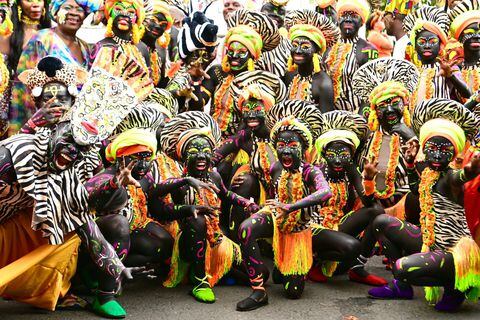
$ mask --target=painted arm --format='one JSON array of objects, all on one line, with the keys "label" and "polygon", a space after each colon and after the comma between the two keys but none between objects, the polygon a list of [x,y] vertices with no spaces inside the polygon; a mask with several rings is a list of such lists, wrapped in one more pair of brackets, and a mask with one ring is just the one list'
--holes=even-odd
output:
[{"label": "painted arm", "polygon": [[228,138],[222,143],[222,145],[215,150],[212,160],[212,166],[216,167],[219,163],[229,155],[236,152],[241,149],[241,145],[245,140],[246,134],[245,130],[240,130],[236,135]]},{"label": "painted arm", "polygon": [[352,162],[347,168],[347,172],[350,183],[352,184],[356,192],[356,193],[360,198],[362,202],[365,207],[370,207],[374,205],[375,203],[375,199],[373,194],[367,195],[365,193],[365,189],[363,183],[363,179],[360,172],[360,169]]},{"label": "painted arm", "polygon": [[250,212],[255,212],[259,210],[259,207],[253,202],[231,191],[226,188],[220,175],[216,172],[212,172],[212,176],[215,183],[219,190],[218,194],[219,198],[223,201],[227,201],[232,204],[242,207],[246,209]]},{"label": "painted arm", "polygon": [[288,211],[290,212],[309,207],[322,203],[326,201],[330,198],[332,194],[328,184],[323,175],[319,169],[311,165],[304,167],[303,173],[305,181],[317,191],[300,200],[293,204],[288,205]]},{"label": "painted arm", "polygon": [[98,212],[116,211],[123,208],[128,200],[128,193],[124,187],[120,186],[117,178],[110,168],[98,174],[91,178],[85,185],[86,188],[89,195],[89,205]]},{"label": "painted arm", "polygon": [[468,164],[462,169],[455,172],[452,177],[452,184],[456,185],[457,186],[461,186],[465,183],[476,178],[480,173],[480,154],[477,152],[472,158]]}]

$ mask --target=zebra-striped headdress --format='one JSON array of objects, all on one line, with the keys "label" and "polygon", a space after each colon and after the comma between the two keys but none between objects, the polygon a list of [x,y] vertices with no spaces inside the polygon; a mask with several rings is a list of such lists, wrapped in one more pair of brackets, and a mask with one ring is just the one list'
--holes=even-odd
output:
[{"label": "zebra-striped headdress", "polygon": [[450,24],[450,20],[447,13],[443,10],[437,7],[429,6],[422,6],[422,7],[412,12],[404,19],[403,24],[404,31],[408,34],[413,45],[415,43],[415,39],[417,34],[424,30],[427,30],[436,34],[440,39],[443,45],[445,45],[447,41],[447,35]]},{"label": "zebra-striped headdress", "polygon": [[324,124],[322,114],[316,105],[304,101],[296,100],[287,100],[272,107],[267,114],[266,119],[266,125],[271,131],[271,138],[274,142],[277,138],[279,133],[283,131],[293,131],[299,134],[302,138],[304,140],[306,149],[308,149],[313,145],[313,141],[318,137]]},{"label": "zebra-striped headdress", "polygon": [[460,36],[467,26],[473,23],[480,23],[480,0],[464,0],[456,5],[453,9],[449,11],[449,16],[451,20],[450,32],[451,36],[460,41],[465,43],[467,37],[464,36],[461,40]]},{"label": "zebra-striped headdress", "polygon": [[228,27],[231,28],[242,25],[246,25],[255,30],[259,34],[262,39],[262,51],[269,51],[274,49],[280,44],[281,38],[277,25],[265,14],[260,12],[245,10],[241,9],[236,11],[228,18],[226,22]]},{"label": "zebra-striped headdress", "polygon": [[221,131],[214,119],[209,115],[200,111],[189,111],[180,114],[165,125],[161,133],[160,142],[162,150],[168,156],[178,161],[181,161],[189,142],[200,136],[205,137],[210,143],[213,150],[220,142],[221,138]]}]

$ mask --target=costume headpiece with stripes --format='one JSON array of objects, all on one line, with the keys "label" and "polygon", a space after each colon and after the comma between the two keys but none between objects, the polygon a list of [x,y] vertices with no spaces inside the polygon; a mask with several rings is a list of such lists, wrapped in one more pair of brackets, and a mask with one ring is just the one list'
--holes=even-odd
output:
[{"label": "costume headpiece with stripes", "polygon": [[447,99],[431,99],[422,102],[415,107],[412,119],[412,127],[415,132],[420,138],[420,143],[422,147],[429,138],[433,136],[442,136],[452,142],[455,148],[457,154],[461,152],[465,145],[466,139],[472,139],[477,135],[480,125],[480,118],[476,117],[472,112],[459,103],[455,101]]},{"label": "costume headpiece with stripes", "polygon": [[144,101],[146,103],[155,103],[157,106],[168,119],[175,117],[178,113],[179,108],[178,101],[168,90],[159,88],[154,88],[152,92],[148,95]]},{"label": "costume headpiece with stripes", "polygon": [[300,135],[304,142],[305,149],[307,150],[312,147],[314,141],[319,135],[323,126],[323,117],[316,105],[304,101],[296,100],[287,100],[272,107],[267,114],[266,119],[266,125],[271,131],[271,137],[272,141],[276,141],[280,132],[287,131],[292,131]]},{"label": "costume headpiece with stripes", "polygon": [[451,20],[450,31],[450,35],[459,41],[464,42],[469,38],[467,34],[460,40],[461,33],[465,30],[467,26],[473,23],[480,23],[480,0],[465,0],[458,3],[453,9],[449,11],[449,16]]},{"label": "costume headpiece with stripes", "polygon": [[363,24],[367,21],[370,14],[370,7],[369,3],[365,0],[340,0],[337,2],[336,9],[339,17],[343,15],[343,13],[348,12],[354,12],[358,14],[361,18]]},{"label": "costume headpiece with stripes", "polygon": [[368,62],[357,70],[354,75],[352,81],[355,95],[364,101],[369,103],[370,107],[368,121],[371,130],[376,131],[379,127],[376,111],[377,104],[388,99],[398,96],[402,98],[404,103],[403,119],[406,124],[410,126],[410,115],[408,109],[408,105],[410,98],[416,87],[419,80],[419,74],[417,68],[411,63],[405,60],[400,60],[393,58],[381,58]]},{"label": "costume headpiece with stripes", "polygon": [[442,49],[446,45],[448,40],[447,35],[449,28],[450,21],[446,12],[438,7],[428,6],[423,6],[413,11],[404,19],[403,24],[404,31],[410,36],[410,41],[414,46],[418,33],[424,30],[430,31],[438,36],[440,40]]},{"label": "costume headpiece with stripes", "polygon": [[113,47],[103,47],[99,52],[94,62],[87,80],[71,109],[65,114],[65,119],[70,119],[72,123],[72,133],[76,142],[81,145],[94,144],[107,138],[121,121],[127,116],[132,109],[152,91],[153,87],[148,71],[143,69],[135,60]]},{"label": "costume headpiece with stripes", "polygon": [[328,48],[332,47],[337,42],[340,37],[340,30],[332,21],[325,16],[312,10],[294,10],[287,13],[285,20],[285,26],[289,31],[289,37],[292,41],[299,37],[306,37],[317,45],[322,53]]},{"label": "costume headpiece with stripes", "polygon": [[335,110],[323,114],[323,125],[321,130],[321,134],[316,141],[315,146],[319,154],[321,154],[323,150],[329,143],[337,141],[342,142],[350,146],[353,152],[355,152],[361,142],[366,139],[368,132],[368,126],[364,117],[356,113],[340,110]]},{"label": "costume headpiece with stripes", "polygon": [[221,131],[214,119],[209,115],[203,112],[197,111],[189,111],[180,114],[166,124],[162,131],[160,139],[160,144],[163,152],[168,156],[178,161],[182,161],[185,154],[186,148],[191,141],[198,137],[203,137],[207,139],[213,150],[220,143],[221,137]]},{"label": "costume headpiece with stripes", "polygon": [[[225,39],[227,44],[233,41],[238,41],[245,45],[249,50],[252,49],[251,54],[255,56],[260,54],[260,51],[269,51],[274,49],[279,45],[281,38],[279,31],[275,23],[264,13],[240,9],[234,12],[226,21],[229,31]],[[243,43],[240,38],[245,31],[248,27],[250,36],[243,41],[248,43]],[[232,35],[236,36],[236,40],[233,40]]]}]

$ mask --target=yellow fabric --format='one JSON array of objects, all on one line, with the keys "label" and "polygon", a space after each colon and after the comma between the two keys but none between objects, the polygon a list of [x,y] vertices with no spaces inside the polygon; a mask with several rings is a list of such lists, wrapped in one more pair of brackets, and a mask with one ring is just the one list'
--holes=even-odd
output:
[{"label": "yellow fabric", "polygon": [[387,2],[384,11],[386,12],[390,12],[398,14],[408,15],[412,10],[414,5],[419,1],[417,0],[387,0]]},{"label": "yellow fabric", "polygon": [[31,222],[31,211],[26,210],[0,226],[0,280],[0,295],[47,310],[55,310],[58,299],[66,294],[70,287],[70,281],[76,271],[78,252],[80,240],[76,235],[71,237],[64,244],[56,246],[47,244],[47,240],[41,236],[41,232],[32,230],[30,226]]},{"label": "yellow fabric", "polygon": [[145,9],[143,3],[143,1],[137,0],[106,0],[105,2],[104,9],[104,13],[107,20],[111,17],[111,12],[114,6],[117,2],[121,2],[127,4],[132,5],[135,9],[137,17],[136,25],[141,26],[145,18]]},{"label": "yellow fabric", "polygon": [[326,49],[326,41],[324,36],[321,30],[312,25],[306,24],[296,24],[290,28],[289,33],[289,37],[291,41],[292,41],[299,37],[304,37],[314,42],[320,49],[321,53],[324,53]]},{"label": "yellow fabric", "polygon": [[316,6],[323,9],[328,7],[330,6],[335,7],[335,4],[336,0],[315,0]]},{"label": "yellow fabric", "polygon": [[462,128],[455,123],[451,121],[444,119],[439,118],[430,120],[423,124],[420,130],[420,136],[419,138],[422,150],[429,138],[436,136],[440,136],[447,139],[454,145],[455,149],[455,156],[463,151],[466,141],[466,137],[464,132]]},{"label": "yellow fabric", "polygon": [[465,29],[467,26],[473,23],[480,23],[480,10],[471,10],[473,11],[468,11],[460,15],[454,19],[450,26],[450,32],[451,36],[458,40],[459,40],[461,34]]},{"label": "yellow fabric", "polygon": [[106,156],[108,159],[112,159],[112,162],[116,160],[117,156],[117,151],[122,148],[137,145],[142,145],[147,147],[151,150],[152,154],[151,159],[153,160],[156,154],[157,148],[157,141],[154,133],[148,130],[135,128],[136,129],[130,129],[122,133],[115,138],[106,149]]},{"label": "yellow fabric", "polygon": [[353,12],[357,13],[361,18],[364,24],[367,20],[369,16],[370,12],[370,7],[369,3],[365,0],[339,0],[336,7],[337,13],[340,18],[344,12],[352,11]]},{"label": "yellow fabric", "polygon": [[167,3],[163,1],[159,0],[153,0],[153,9],[151,13],[151,14],[156,15],[154,14],[160,13],[164,15],[167,21],[167,26],[165,30],[169,30],[172,26],[174,21],[172,16],[170,12],[170,9]]},{"label": "yellow fabric", "polygon": [[388,99],[397,96],[401,97],[406,103],[406,99],[410,94],[409,92],[402,83],[394,81],[388,81],[382,83],[376,87],[371,93],[369,97],[370,104],[376,105]]},{"label": "yellow fabric", "polygon": [[263,46],[263,41],[260,35],[256,30],[249,26],[245,25],[241,25],[234,27],[230,28],[225,38],[225,43],[227,48],[232,42],[238,42],[244,45],[252,55],[254,59],[258,59],[260,57]]},{"label": "yellow fabric", "polygon": [[357,135],[353,131],[334,129],[336,130],[330,130],[320,136],[316,141],[315,146],[319,155],[321,155],[323,148],[331,142],[336,141],[340,141],[345,143],[353,147],[353,151],[355,152],[356,148],[359,146],[360,142]]}]

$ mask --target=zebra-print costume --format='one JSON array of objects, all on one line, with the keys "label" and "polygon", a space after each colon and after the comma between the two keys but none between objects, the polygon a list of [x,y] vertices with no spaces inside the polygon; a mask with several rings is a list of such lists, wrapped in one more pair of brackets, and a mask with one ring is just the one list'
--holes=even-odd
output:
[{"label": "zebra-print costume", "polygon": [[335,103],[335,109],[338,110],[357,111],[361,104],[360,98],[355,94],[353,85],[352,84],[352,79],[355,73],[358,69],[359,65],[356,58],[356,53],[357,49],[358,37],[351,39],[342,39],[341,41],[344,43],[353,43],[351,50],[347,55],[343,67],[341,77],[341,91]]},{"label": "zebra-print costume", "polygon": [[465,214],[465,209],[460,205],[450,200],[437,192],[433,192],[432,194],[434,206],[435,218],[434,230],[435,236],[434,250],[447,250],[453,248],[462,237],[471,237]]},{"label": "zebra-print costume", "polygon": [[287,38],[282,38],[280,44],[273,50],[262,53],[260,59],[255,63],[256,69],[263,70],[267,71],[279,77],[283,77],[286,73],[287,69],[288,60],[291,54],[291,50],[292,46],[290,42]]},{"label": "zebra-print costume", "polygon": [[[45,130],[34,135],[18,134],[0,143],[10,151],[18,182],[10,188],[3,188],[0,198],[0,222],[3,222],[14,214],[15,206],[19,209],[34,205],[34,210],[32,220],[32,229],[37,230],[42,230],[44,237],[48,238],[50,244],[55,245],[63,244],[66,235],[83,225],[91,219],[88,208],[88,194],[83,184],[93,176],[94,170],[98,167],[99,161],[96,148],[93,148],[70,168],[58,174],[49,172],[47,152],[50,130]],[[13,198],[4,198],[10,196]]]},{"label": "zebra-print costume", "polygon": [[[422,67],[416,93],[417,93],[416,102],[417,105],[427,99],[425,95],[428,87],[433,85],[433,94],[431,99],[435,98],[439,98],[450,99],[450,93],[452,88],[446,83],[446,78],[440,75],[440,63],[437,62],[433,65],[422,65]],[[429,81],[428,76],[429,69],[435,69],[435,75],[433,78],[433,84]]]}]

